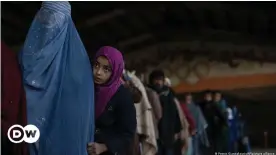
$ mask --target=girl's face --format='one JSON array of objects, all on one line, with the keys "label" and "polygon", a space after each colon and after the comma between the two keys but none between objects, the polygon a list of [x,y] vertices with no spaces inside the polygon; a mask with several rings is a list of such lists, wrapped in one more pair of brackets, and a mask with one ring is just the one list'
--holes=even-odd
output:
[{"label": "girl's face", "polygon": [[99,56],[93,66],[94,83],[99,85],[104,84],[108,82],[111,76],[112,72],[112,68],[107,58],[103,56]]}]

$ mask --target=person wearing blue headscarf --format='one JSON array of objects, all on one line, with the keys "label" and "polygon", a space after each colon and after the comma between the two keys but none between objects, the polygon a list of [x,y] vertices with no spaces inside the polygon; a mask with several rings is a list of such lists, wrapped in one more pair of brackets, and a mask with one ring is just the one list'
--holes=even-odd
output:
[{"label": "person wearing blue headscarf", "polygon": [[71,7],[68,1],[47,1],[42,3],[42,6],[36,15],[32,23],[28,33],[22,50],[19,57],[20,62],[23,75],[24,86],[26,91],[28,124],[32,124],[38,127],[40,131],[40,140],[34,144],[30,144],[30,155],[87,155],[86,147],[89,142],[93,142],[94,136],[94,89],[92,69],[90,63],[88,55],[72,20],[71,15]]}]

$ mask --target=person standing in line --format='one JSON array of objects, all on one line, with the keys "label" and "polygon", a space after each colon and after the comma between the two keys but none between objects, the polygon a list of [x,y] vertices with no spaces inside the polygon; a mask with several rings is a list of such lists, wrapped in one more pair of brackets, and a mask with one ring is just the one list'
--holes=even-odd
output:
[{"label": "person standing in line", "polygon": [[215,91],[214,94],[214,102],[218,107],[220,111],[220,113],[224,115],[225,121],[223,122],[219,121],[216,117],[216,126],[217,130],[216,134],[216,143],[217,149],[216,147],[217,152],[228,152],[228,139],[229,133],[228,135],[229,129],[227,123],[223,123],[226,122],[227,122],[227,104],[225,100],[222,96],[222,93],[218,91]]},{"label": "person standing in line", "polygon": [[[126,74],[128,73],[124,73],[122,77],[121,78],[123,82],[123,85],[130,90],[131,93],[133,97],[134,103],[135,104],[140,104],[140,102],[142,99],[142,94],[140,90],[132,83],[131,78]],[[137,132],[135,133],[137,134],[135,134],[133,142],[131,143],[129,149],[128,147],[127,155],[140,155],[139,142],[139,136]]]},{"label": "person standing in line", "polygon": [[[151,113],[152,111],[153,128],[154,126],[155,139],[157,145],[157,141],[159,138],[158,124],[162,116],[162,109],[158,94],[152,89],[146,86],[145,87],[148,98],[150,104],[151,104],[152,109]],[[158,151],[158,145],[157,147],[157,153]]]},{"label": "person standing in line", "polygon": [[227,108],[228,116],[228,123],[229,127],[228,134],[228,152],[237,152],[238,138],[238,129],[239,131],[238,126],[239,125],[238,118],[238,111],[236,106],[232,105],[231,105]]},{"label": "person standing in line", "polygon": [[190,125],[188,119],[181,106],[181,105],[180,101],[176,98],[175,97],[175,102],[177,107],[179,116],[181,121],[182,129],[180,135],[179,133],[179,137],[175,137],[177,138],[175,145],[175,153],[178,154],[187,154],[185,153],[190,152],[190,149],[192,144],[190,142]]},{"label": "person standing in line", "polygon": [[206,135],[206,130],[208,126],[208,125],[202,113],[200,108],[197,104],[193,102],[192,94],[191,93],[187,93],[185,96],[185,104],[187,104],[187,107],[190,112],[192,115],[195,121],[195,125],[196,131],[195,136],[194,134],[192,138],[193,148],[193,155],[199,155],[204,154],[204,149],[209,147],[210,146],[207,134]]},{"label": "person standing in line", "polygon": [[189,135],[188,146],[187,153],[185,154],[189,155],[193,155],[194,151],[194,147],[193,145],[192,138],[196,133],[196,124],[195,120],[193,116],[188,108],[186,101],[183,103],[181,103],[181,106],[182,110],[184,113],[186,117],[189,124]]},{"label": "person standing in line", "polygon": [[158,124],[162,116],[162,109],[158,94],[152,89],[148,87],[145,87],[149,101],[151,104],[153,111],[153,120],[155,131],[156,138],[158,139],[159,135],[158,130]]},{"label": "person standing in line", "polygon": [[150,73],[149,78],[149,83],[148,87],[156,91],[159,96],[160,101],[162,109],[162,116],[158,124],[159,137],[158,144],[158,155],[174,155],[174,146],[176,138],[179,134],[181,130],[181,122],[178,114],[177,109],[175,102],[175,97],[173,93],[169,87],[165,85],[164,86],[165,80],[165,76],[163,71],[161,70],[155,70]]},{"label": "person standing in line", "polygon": [[246,126],[246,122],[243,117],[241,113],[239,112],[237,120],[238,136],[237,135],[238,141],[237,152],[243,152],[247,153],[252,151],[251,150],[249,138],[247,128]]},{"label": "person standing in line", "polygon": [[156,138],[154,130],[153,117],[153,112],[146,91],[145,87],[141,80],[135,75],[135,71],[131,73],[129,71],[128,74],[131,78],[132,83],[141,91],[142,95],[142,99],[140,103],[135,105],[136,110],[137,128],[137,133],[139,134],[140,150],[141,154],[146,155],[155,155],[157,151],[157,145]]},{"label": "person standing in line", "polygon": [[[182,108],[182,106],[175,93],[171,87],[171,82],[169,78],[167,76],[165,79],[165,85],[171,88],[171,92],[172,91],[174,95],[174,99],[178,112],[179,117],[181,122],[181,125],[182,129],[180,133],[176,138],[176,141],[174,145],[174,153],[179,155],[186,154],[186,155],[191,153],[192,151],[192,145],[190,135],[190,125],[188,119],[191,119],[191,117],[190,113],[186,111],[186,115]],[[193,123],[192,125],[194,125]]]},{"label": "person standing in line", "polygon": [[87,144],[87,151],[89,155],[128,155],[126,153],[132,142],[136,132],[136,127],[137,123],[136,118],[136,113],[133,100],[132,95],[128,88],[123,85],[121,78],[123,73],[124,65],[124,61],[121,52],[113,47],[105,46],[100,48],[96,54],[95,58],[93,62],[93,71],[95,87],[95,96],[96,100],[95,107],[95,116],[96,120],[95,125],[95,142],[91,142]]},{"label": "person standing in line", "polygon": [[216,143],[217,129],[216,122],[221,122],[225,124],[227,124],[227,122],[225,122],[225,118],[224,114],[221,113],[219,107],[214,103],[213,99],[213,95],[212,91],[208,90],[204,92],[204,100],[198,104],[200,107],[206,120],[208,125],[207,129],[207,133],[210,144],[210,149],[209,147],[206,151],[206,154],[210,154],[210,155],[215,153],[217,148]]}]

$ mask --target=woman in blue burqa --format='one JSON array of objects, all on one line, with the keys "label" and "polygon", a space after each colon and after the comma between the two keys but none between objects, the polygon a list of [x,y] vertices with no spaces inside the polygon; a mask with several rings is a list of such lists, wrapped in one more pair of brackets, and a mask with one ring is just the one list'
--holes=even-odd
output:
[{"label": "woman in blue burqa", "polygon": [[36,125],[40,131],[40,138],[38,142],[30,145],[30,155],[87,155],[86,146],[88,143],[93,141],[94,123],[94,89],[91,65],[87,53],[71,18],[71,7],[69,2],[61,1],[48,1],[42,3],[42,6],[36,15],[29,30],[22,50],[20,54],[20,62],[22,67],[24,86],[26,91],[28,124]]},{"label": "woman in blue burqa", "polygon": [[192,137],[193,147],[193,155],[200,155],[204,154],[205,148],[208,148],[210,144],[209,143],[208,137],[206,131],[208,125],[199,106],[195,103],[193,101],[192,95],[191,93],[187,93],[186,95],[185,93],[185,102],[194,119],[196,123],[196,134]]}]

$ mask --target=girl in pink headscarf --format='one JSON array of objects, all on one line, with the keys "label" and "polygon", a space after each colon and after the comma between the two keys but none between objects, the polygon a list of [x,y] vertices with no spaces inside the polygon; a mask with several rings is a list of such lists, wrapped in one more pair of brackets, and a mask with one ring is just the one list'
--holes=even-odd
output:
[{"label": "girl in pink headscarf", "polygon": [[124,61],[121,52],[114,48],[109,46],[104,46],[97,51],[93,64],[93,69],[95,88],[96,89],[95,94],[96,101],[95,102],[95,113],[96,117],[95,126],[95,142],[88,144],[87,149],[89,155],[116,155],[114,154],[126,155],[126,152],[129,145],[133,140],[136,130],[136,113],[132,96],[128,89],[122,85],[121,77],[123,73],[124,65]]}]

